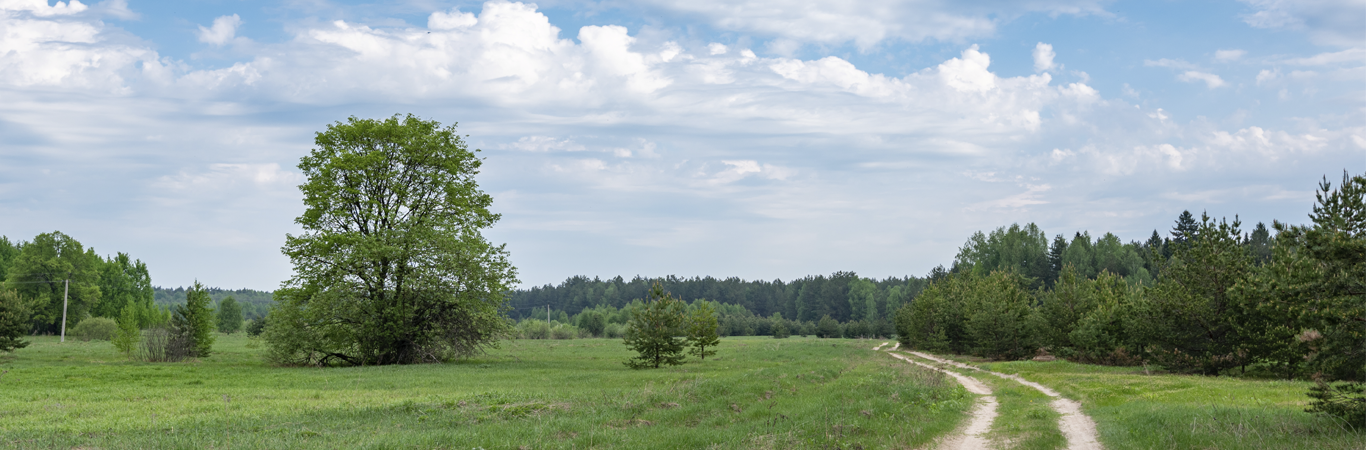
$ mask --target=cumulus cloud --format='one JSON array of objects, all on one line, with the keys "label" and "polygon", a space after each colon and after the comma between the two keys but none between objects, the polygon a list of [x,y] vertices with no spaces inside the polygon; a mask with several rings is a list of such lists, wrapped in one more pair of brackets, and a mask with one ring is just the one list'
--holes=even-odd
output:
[{"label": "cumulus cloud", "polygon": [[1040,42],[1036,46],[1033,52],[1034,67],[1036,72],[1042,72],[1051,70],[1057,66],[1054,63],[1055,54],[1052,45]]},{"label": "cumulus cloud", "polygon": [[[860,236],[815,247],[830,270],[879,270],[913,247],[952,254],[965,231],[1000,226],[997,209],[1056,217],[1139,213],[1104,209],[1116,191],[1133,191],[1135,209],[1195,174],[1228,170],[1279,180],[1358,153],[1365,131],[1349,117],[1341,124],[1265,125],[1224,128],[1191,118],[1190,111],[1167,111],[1106,96],[1083,80],[1062,81],[1050,46],[1033,47],[1038,74],[1003,77],[984,48],[963,42],[956,55],[898,74],[878,73],[840,56],[758,56],[744,39],[724,44],[603,24],[562,31],[533,5],[492,0],[476,12],[448,10],[430,13],[426,26],[384,26],[348,21],[290,23],[291,39],[252,47],[250,57],[217,66],[191,66],[116,36],[121,31],[91,16],[68,13],[80,2],[50,6],[38,1],[3,19],[10,36],[0,42],[0,138],[18,151],[0,153],[0,182],[43,187],[36,196],[63,195],[41,170],[55,170],[62,179],[88,180],[81,195],[187,230],[194,229],[235,242],[258,233],[271,255],[298,212],[297,175],[287,168],[309,149],[312,133],[341,116],[381,117],[407,111],[459,125],[487,159],[480,177],[506,219],[490,234],[527,261],[528,280],[545,282],[578,270],[563,255],[635,243],[664,246],[684,256],[718,245],[740,254],[732,266],[705,266],[702,258],[682,257],[710,275],[760,266],[806,274],[827,270],[782,242],[828,242],[828,236]],[[1329,76],[1357,54],[1334,51],[1300,60],[1277,59],[1264,81]],[[1190,62],[1165,59],[1147,62],[1214,89],[1228,83]],[[13,205],[70,203],[47,197],[28,200],[0,183],[0,217],[40,217]],[[863,41],[850,29],[834,29],[829,42],[881,42],[933,31],[892,31]],[[941,187],[961,184],[964,170],[1003,182],[947,192]],[[208,42],[227,44],[236,38],[238,19]],[[250,212],[252,223],[235,222],[219,210]],[[191,279],[191,268],[177,268],[180,279]],[[941,212],[983,211],[947,218]],[[794,34],[790,42],[819,42]],[[767,257],[791,262],[768,266]],[[850,17],[883,16],[849,11]]]},{"label": "cumulus cloud", "polygon": [[212,26],[207,28],[201,25],[197,34],[200,42],[208,43],[214,45],[223,45],[231,41],[235,36],[236,30],[243,23],[237,13],[230,16],[220,16],[214,20]]}]

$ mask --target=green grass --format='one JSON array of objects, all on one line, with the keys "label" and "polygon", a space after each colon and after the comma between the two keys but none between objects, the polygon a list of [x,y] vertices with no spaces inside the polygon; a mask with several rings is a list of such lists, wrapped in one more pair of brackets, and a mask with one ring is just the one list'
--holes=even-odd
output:
[{"label": "green grass", "polygon": [[1052,362],[1016,362],[976,363],[980,368],[1005,373],[1014,373],[1057,390],[1064,396],[1081,402],[1085,412],[1096,421],[1102,443],[1110,450],[1191,448],[1206,449],[1366,449],[1366,424],[1357,424],[1356,430],[1338,420],[1304,412],[1309,399],[1304,395],[1312,383],[1299,381],[1255,380],[1230,378],[1145,373],[1143,368],[1084,365],[1059,360]]},{"label": "green grass", "polygon": [[952,430],[963,418],[973,399],[951,379],[868,350],[875,344],[854,340],[724,338],[718,358],[667,369],[632,371],[620,363],[631,355],[618,340],[510,341],[479,359],[453,364],[346,368],[283,368],[264,365],[246,337],[219,336],[213,356],[191,363],[145,363],[125,361],[108,342],[56,342],[55,338],[38,337],[31,346],[0,358],[0,418],[0,447],[210,448],[916,448]]}]

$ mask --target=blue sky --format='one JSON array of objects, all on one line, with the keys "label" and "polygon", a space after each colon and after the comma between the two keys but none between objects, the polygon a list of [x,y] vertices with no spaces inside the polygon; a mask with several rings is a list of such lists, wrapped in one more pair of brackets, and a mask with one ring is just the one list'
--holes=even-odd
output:
[{"label": "blue sky", "polygon": [[301,210],[296,163],[310,149],[313,133],[346,116],[379,117],[408,112],[446,123],[457,122],[486,161],[480,181],[504,219],[485,236],[507,244],[524,285],[554,283],[569,276],[704,275],[773,279],[849,270],[871,277],[918,275],[950,260],[971,232],[1033,221],[1051,235],[1111,231],[1128,241],[1167,231],[1182,209],[1256,222],[1305,222],[1319,178],[1366,171],[1366,5],[1359,1],[843,1],[809,0],[732,2],[715,0],[484,2],[187,1],[181,2],[0,0],[0,233],[16,240],[59,229],[104,254],[123,251],[148,263],[156,285],[177,286],[199,280],[213,286],[273,289],[292,274],[279,248]]}]

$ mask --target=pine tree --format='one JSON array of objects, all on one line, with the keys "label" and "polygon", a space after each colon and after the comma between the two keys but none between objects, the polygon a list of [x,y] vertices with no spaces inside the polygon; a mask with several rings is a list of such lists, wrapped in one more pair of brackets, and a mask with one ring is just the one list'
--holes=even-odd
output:
[{"label": "pine tree", "polygon": [[27,304],[21,299],[16,291],[0,289],[0,351],[11,352],[17,349],[25,347],[30,343],[21,339],[26,334],[30,327],[30,310]]},{"label": "pine tree", "polygon": [[624,342],[629,349],[639,354],[623,363],[633,369],[658,368],[662,365],[678,365],[683,363],[686,340],[683,328],[684,317],[683,302],[665,292],[659,283],[655,283],[651,288],[647,302],[641,307],[633,309],[624,337]]},{"label": "pine tree", "polygon": [[709,347],[716,347],[719,343],[719,337],[717,333],[718,323],[716,313],[708,302],[698,302],[689,317],[687,324],[689,353],[704,361],[706,356],[714,355],[717,350],[708,350]]},{"label": "pine tree", "polygon": [[202,285],[197,281],[186,293],[186,304],[176,305],[171,322],[172,327],[178,335],[189,339],[192,350],[191,356],[202,358],[209,356],[212,352],[214,323],[214,311],[210,309],[211,297]]}]

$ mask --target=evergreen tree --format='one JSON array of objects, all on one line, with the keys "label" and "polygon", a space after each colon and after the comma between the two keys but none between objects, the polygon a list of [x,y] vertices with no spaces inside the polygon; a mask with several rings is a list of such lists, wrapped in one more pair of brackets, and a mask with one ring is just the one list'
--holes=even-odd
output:
[{"label": "evergreen tree", "polygon": [[662,365],[678,365],[684,362],[683,352],[686,345],[686,332],[683,328],[685,318],[683,302],[667,293],[659,283],[654,283],[649,292],[649,297],[643,307],[633,309],[630,320],[627,325],[624,342],[629,349],[639,354],[623,363],[633,369],[658,368]]},{"label": "evergreen tree", "polygon": [[696,304],[688,318],[687,325],[687,340],[690,348],[689,353],[704,361],[706,356],[715,355],[716,350],[707,350],[719,344],[717,313],[708,302],[703,301]]},{"label": "evergreen tree", "polygon": [[188,340],[191,350],[191,356],[202,358],[210,356],[214,339],[213,333],[214,327],[214,312],[210,307],[212,300],[202,285],[197,280],[192,287],[186,293],[186,303],[182,305],[176,305],[172,315],[171,326],[177,335]]},{"label": "evergreen tree", "polygon": [[1046,284],[1050,289],[1054,285],[1061,273],[1064,265],[1063,258],[1064,253],[1068,245],[1068,241],[1061,233],[1055,236],[1049,251],[1048,257],[1049,263],[1049,273]]},{"label": "evergreen tree", "polygon": [[0,351],[12,352],[17,349],[25,347],[30,343],[21,339],[27,335],[30,328],[29,308],[16,291],[0,288]]},{"label": "evergreen tree", "polygon": [[220,302],[216,317],[218,331],[228,334],[234,333],[240,330],[243,322],[242,307],[232,296],[228,296]]},{"label": "evergreen tree", "polygon": [[1173,257],[1161,271],[1161,275],[1155,287],[1149,291],[1143,308],[1141,337],[1153,347],[1153,357],[1170,370],[1215,375],[1226,369],[1248,363],[1245,335],[1237,326],[1245,317],[1247,309],[1239,299],[1230,295],[1230,288],[1248,279],[1252,265],[1247,253],[1241,245],[1240,223],[1236,218],[1232,224],[1202,216],[1202,222],[1195,231],[1183,235],[1186,244],[1178,245]]},{"label": "evergreen tree", "polygon": [[787,338],[792,334],[786,322],[782,317],[781,313],[775,312],[771,319],[773,323],[772,334],[775,339],[782,339]]},{"label": "evergreen tree", "polygon": [[1259,222],[1249,236],[1247,241],[1247,245],[1255,263],[1259,266],[1263,265],[1270,261],[1272,256],[1271,239],[1269,231],[1264,223]]},{"label": "evergreen tree", "polygon": [[1184,210],[1179,216],[1171,233],[1173,242],[1179,246],[1185,246],[1196,237],[1200,224],[1194,218],[1189,210]]},{"label": "evergreen tree", "polygon": [[828,315],[824,315],[817,324],[816,336],[822,338],[836,338],[841,337],[841,331],[838,322]]}]

